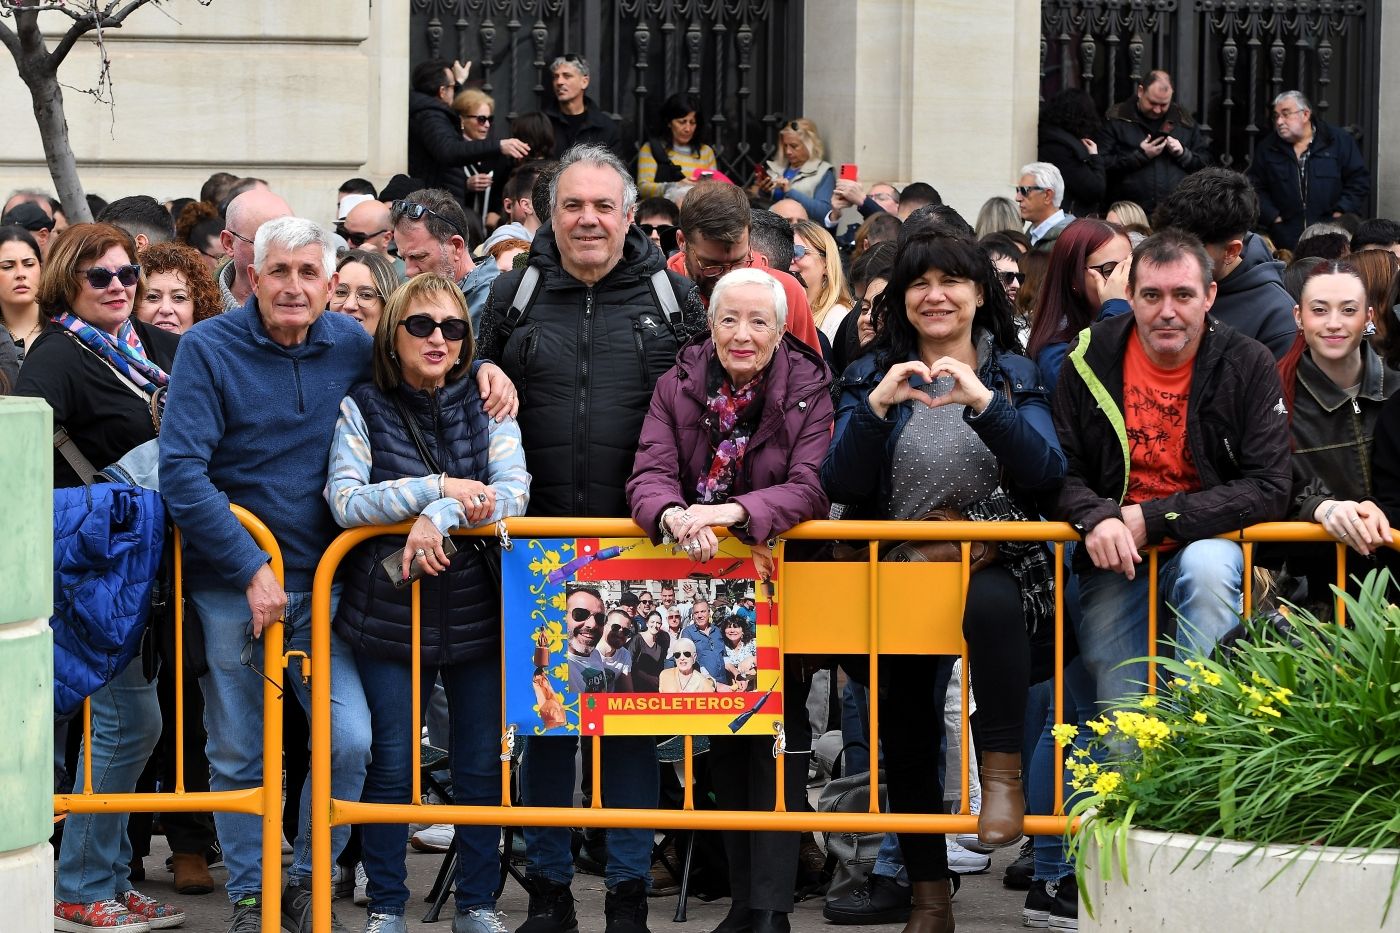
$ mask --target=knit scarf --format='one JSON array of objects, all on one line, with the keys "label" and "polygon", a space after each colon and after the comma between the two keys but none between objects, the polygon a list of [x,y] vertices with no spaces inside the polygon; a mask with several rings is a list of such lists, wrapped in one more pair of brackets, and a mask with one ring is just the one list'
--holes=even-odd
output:
[{"label": "knit scarf", "polygon": [[708,471],[701,476],[697,484],[698,501],[702,504],[710,504],[727,499],[733,487],[749,443],[761,413],[766,370],[742,389],[735,389],[715,357],[709,367],[709,384],[706,405],[712,452],[712,460]]},{"label": "knit scarf", "polygon": [[148,358],[141,342],[130,320],[123,321],[116,336],[103,332],[69,312],[63,312],[53,317],[54,322],[75,336],[83,345],[148,394],[153,395],[160,388],[168,385],[169,375]]}]

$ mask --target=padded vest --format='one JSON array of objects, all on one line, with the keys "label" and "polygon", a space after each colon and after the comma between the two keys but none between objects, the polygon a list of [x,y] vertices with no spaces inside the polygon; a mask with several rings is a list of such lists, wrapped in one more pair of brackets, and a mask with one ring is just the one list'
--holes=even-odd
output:
[{"label": "padded vest", "polygon": [[[458,549],[445,573],[421,578],[421,644],[423,664],[448,665],[496,653],[499,645],[498,585],[488,579],[486,566],[472,539],[457,539]],[[353,549],[341,566],[342,593],[334,622],[335,630],[357,651],[404,662],[411,660],[411,588],[395,589],[380,562],[404,547],[405,537],[395,535],[372,538]],[[466,375],[431,395],[401,387],[397,391],[416,421],[437,463],[450,477],[487,481],[489,422],[472,376]],[[357,385],[349,392],[363,416],[371,443],[371,484],[430,474],[392,399],[370,382]]]}]

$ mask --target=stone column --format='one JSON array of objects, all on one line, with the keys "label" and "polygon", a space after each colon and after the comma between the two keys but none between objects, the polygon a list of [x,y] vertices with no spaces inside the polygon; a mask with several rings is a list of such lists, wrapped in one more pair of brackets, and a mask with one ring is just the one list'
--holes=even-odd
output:
[{"label": "stone column", "polygon": [[6,904],[6,930],[53,931],[53,855],[48,839],[52,832],[53,743],[52,641],[48,621],[52,606],[52,432],[50,407],[39,399],[0,398],[0,476],[6,477],[7,499],[0,545],[0,734],[5,737],[0,755],[0,800],[5,801],[5,818],[0,821],[0,903]]},{"label": "stone column", "polygon": [[1040,3],[1036,0],[807,0],[805,30],[804,115],[816,121],[826,144],[828,162],[856,162],[862,181],[928,182],[971,223],[985,198],[1010,194],[1020,166],[1035,158],[1038,94]]},{"label": "stone column", "polygon": [[1371,167],[1372,183],[1377,192],[1377,216],[1400,220],[1400,185],[1394,182],[1400,175],[1400,58],[1385,51],[1397,48],[1400,41],[1400,0],[1380,0],[1380,78],[1378,92],[1378,153],[1377,164]]}]

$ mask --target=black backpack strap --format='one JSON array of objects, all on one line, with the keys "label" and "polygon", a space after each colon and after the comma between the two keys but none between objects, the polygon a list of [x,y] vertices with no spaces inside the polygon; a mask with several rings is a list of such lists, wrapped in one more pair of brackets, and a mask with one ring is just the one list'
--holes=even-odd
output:
[{"label": "black backpack strap", "polygon": [[680,338],[684,336],[683,313],[666,270],[662,269],[650,277],[649,284],[655,302],[671,330]]},{"label": "black backpack strap", "polygon": [[504,316],[504,322],[507,332],[513,331],[528,315],[536,297],[541,276],[539,269],[533,265],[528,265],[525,270]]}]

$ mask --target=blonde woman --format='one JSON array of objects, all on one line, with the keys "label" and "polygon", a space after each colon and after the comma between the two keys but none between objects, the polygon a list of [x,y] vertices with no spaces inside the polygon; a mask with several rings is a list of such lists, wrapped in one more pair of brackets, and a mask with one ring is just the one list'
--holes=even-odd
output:
[{"label": "blonde woman", "polygon": [[[475,161],[467,162],[463,167],[465,174],[465,206],[477,212],[489,230],[500,221],[502,192],[506,179],[518,161],[500,152],[492,152]],[[479,89],[468,89],[456,94],[451,107],[462,120],[462,136],[469,141],[482,142],[490,138],[494,116],[494,98]]]},{"label": "blonde woman", "polygon": [[777,155],[765,165],[765,171],[755,179],[758,192],[769,195],[775,202],[784,199],[793,200],[802,206],[810,219],[820,222],[831,208],[831,197],[835,187],[835,170],[831,163],[824,161],[824,145],[813,122],[803,117],[784,123],[780,129]]},{"label": "blonde woman", "polygon": [[1144,208],[1135,202],[1131,201],[1118,201],[1111,204],[1104,218],[1110,223],[1114,223],[1129,230],[1150,234],[1152,230],[1148,216]]},{"label": "blonde woman", "polygon": [[853,305],[853,299],[845,277],[836,243],[822,224],[811,220],[800,220],[794,223],[794,254],[793,271],[798,274],[805,287],[814,322],[830,341],[834,341],[840,324]]}]

